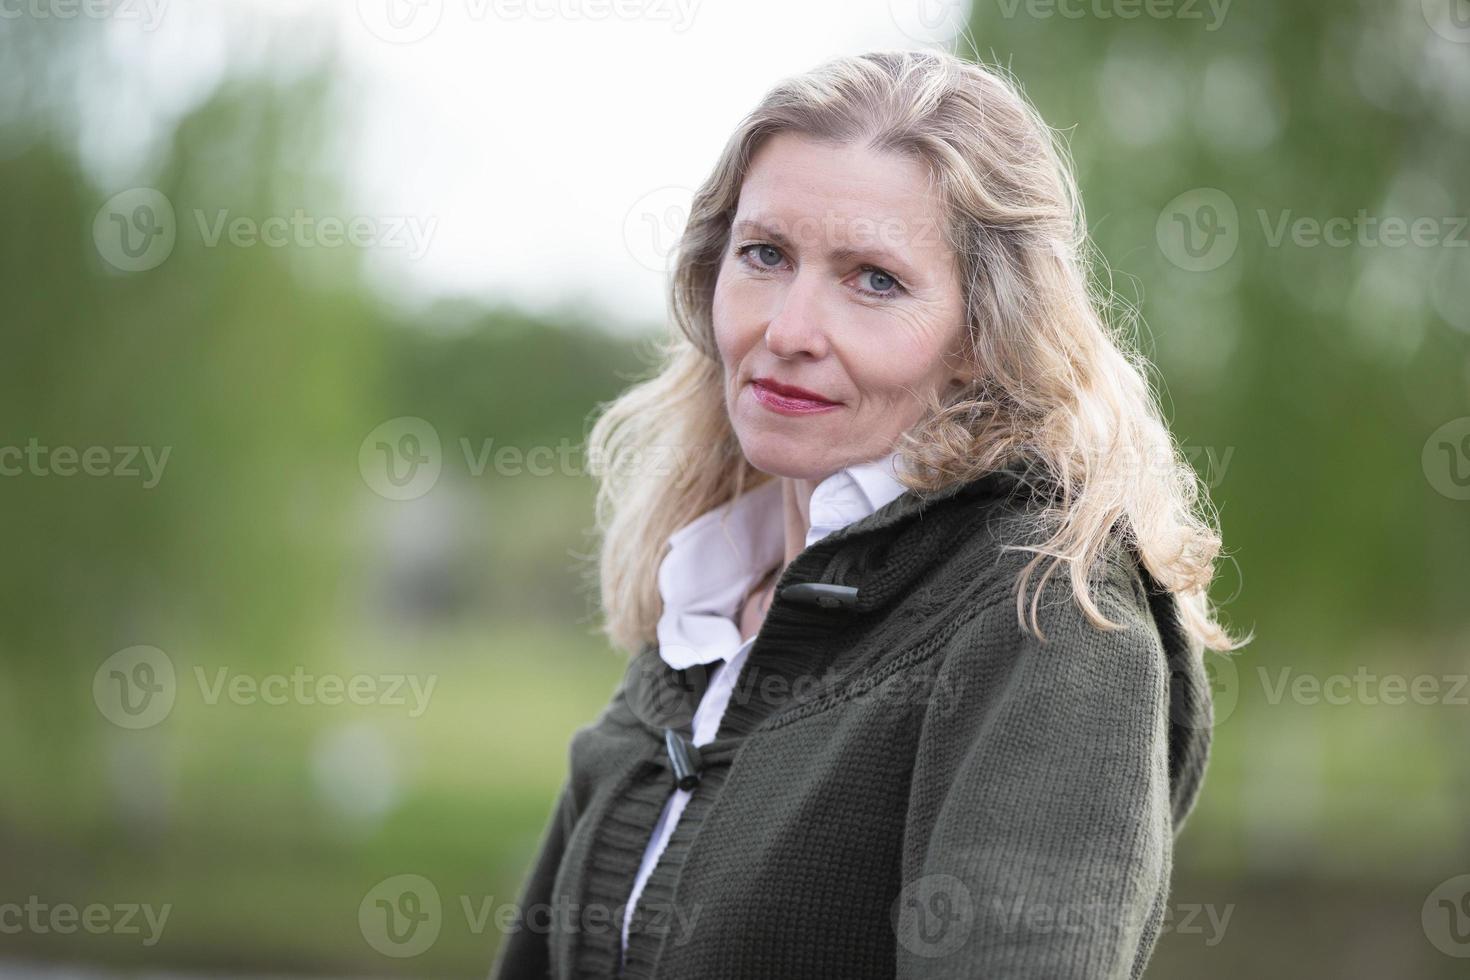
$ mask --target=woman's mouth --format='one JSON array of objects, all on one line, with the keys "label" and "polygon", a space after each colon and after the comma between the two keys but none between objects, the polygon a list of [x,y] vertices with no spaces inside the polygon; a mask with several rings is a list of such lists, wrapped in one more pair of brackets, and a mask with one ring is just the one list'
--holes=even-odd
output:
[{"label": "woman's mouth", "polygon": [[841,403],[828,400],[805,390],[781,384],[765,378],[752,379],[751,386],[755,399],[768,409],[784,415],[805,415],[823,412],[841,407]]}]

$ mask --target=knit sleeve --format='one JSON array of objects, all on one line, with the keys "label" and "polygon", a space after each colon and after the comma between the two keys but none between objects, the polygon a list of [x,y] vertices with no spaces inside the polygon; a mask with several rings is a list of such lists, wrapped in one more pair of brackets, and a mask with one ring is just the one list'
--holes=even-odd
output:
[{"label": "knit sleeve", "polygon": [[926,709],[912,780],[903,862],[903,887],[893,907],[899,980],[988,977],[1016,980],[1124,980],[1141,976],[1161,927],[1173,856],[1167,734],[1167,670],[1163,647],[1142,595],[1110,580],[1102,610],[1125,628],[1108,633],[1088,623],[1072,597],[1065,575],[1058,574],[1044,590],[1041,623],[1046,643],[1019,629],[1014,601],[996,601],[959,630],[934,678],[936,695]]},{"label": "knit sleeve", "polygon": [[495,953],[489,976],[490,980],[531,980],[550,977],[550,962],[546,919],[554,882],[568,838],[575,823],[575,811],[571,781],[569,776],[563,786],[548,824],[542,832],[536,855],[520,890],[514,923],[507,931]]}]

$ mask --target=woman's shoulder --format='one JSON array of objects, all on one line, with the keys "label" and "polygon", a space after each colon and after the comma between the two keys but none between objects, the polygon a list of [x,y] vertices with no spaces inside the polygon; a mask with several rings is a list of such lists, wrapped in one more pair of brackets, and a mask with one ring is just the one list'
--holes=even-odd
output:
[{"label": "woman's shoulder", "polygon": [[[1051,556],[1050,539],[1063,515],[1055,500],[1056,489],[1025,474],[1008,470],[995,472],[975,484],[982,489],[955,498],[961,518],[957,530],[957,544],[946,564],[945,574],[967,583],[970,599],[984,606],[1014,598],[1014,587],[1034,561],[1034,573],[1028,576],[1029,584],[1042,589],[1041,603],[1059,606],[1071,587],[1070,564],[1061,563],[1041,582]],[[1127,531],[1126,521],[1118,520],[1102,540],[1086,574],[1090,592],[1139,613],[1145,610],[1149,581]]]},{"label": "woman's shoulder", "polygon": [[1036,502],[1016,498],[994,503],[960,553],[974,576],[971,612],[941,652],[940,674],[957,690],[969,689],[987,702],[984,710],[1020,719],[1063,718],[1074,731],[1128,730],[1157,733],[1167,740],[1174,824],[1177,831],[1194,805],[1209,754],[1214,720],[1212,694],[1200,647],[1180,625],[1178,600],[1151,577],[1121,524],[1111,531],[1085,581],[1088,598],[1110,625],[1098,624],[1080,600],[1067,564],[1057,564],[1048,575],[1049,556],[1043,555],[1023,589],[1017,579],[1038,553],[1031,550],[1043,535]]}]

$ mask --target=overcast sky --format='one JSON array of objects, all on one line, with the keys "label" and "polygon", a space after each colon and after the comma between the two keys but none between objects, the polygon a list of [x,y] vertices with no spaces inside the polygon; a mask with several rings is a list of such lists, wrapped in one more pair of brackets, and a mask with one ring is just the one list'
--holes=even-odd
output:
[{"label": "overcast sky", "polygon": [[[334,33],[361,83],[342,118],[341,156],[354,212],[374,218],[413,216],[427,235],[423,247],[371,249],[372,277],[388,295],[414,305],[435,294],[469,294],[552,311],[571,301],[602,311],[611,329],[647,327],[664,319],[665,258],[694,185],[704,178],[737,121],[775,81],[835,55],[883,47],[946,46],[967,13],[969,0],[479,0],[238,0],[220,5],[138,0],[134,22],[109,25],[117,59],[130,65],[130,79],[151,79],[151,89],[137,100],[151,113],[178,112],[217,78],[223,61],[250,62],[248,22],[322,18],[320,32]],[[103,186],[129,186],[145,165],[148,127],[130,115],[121,97],[96,110],[84,148]]]}]

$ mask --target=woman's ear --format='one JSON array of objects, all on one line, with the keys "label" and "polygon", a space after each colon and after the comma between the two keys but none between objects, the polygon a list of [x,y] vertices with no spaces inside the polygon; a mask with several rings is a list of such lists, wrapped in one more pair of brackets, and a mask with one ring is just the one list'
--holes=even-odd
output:
[{"label": "woman's ear", "polygon": [[969,386],[978,378],[978,368],[971,357],[966,354],[954,354],[946,361],[951,368],[948,384],[949,388]]},{"label": "woman's ear", "polygon": [[946,356],[946,364],[952,371],[947,385],[950,389],[960,386],[968,386],[976,380],[979,372],[968,332],[962,326],[955,349]]}]

